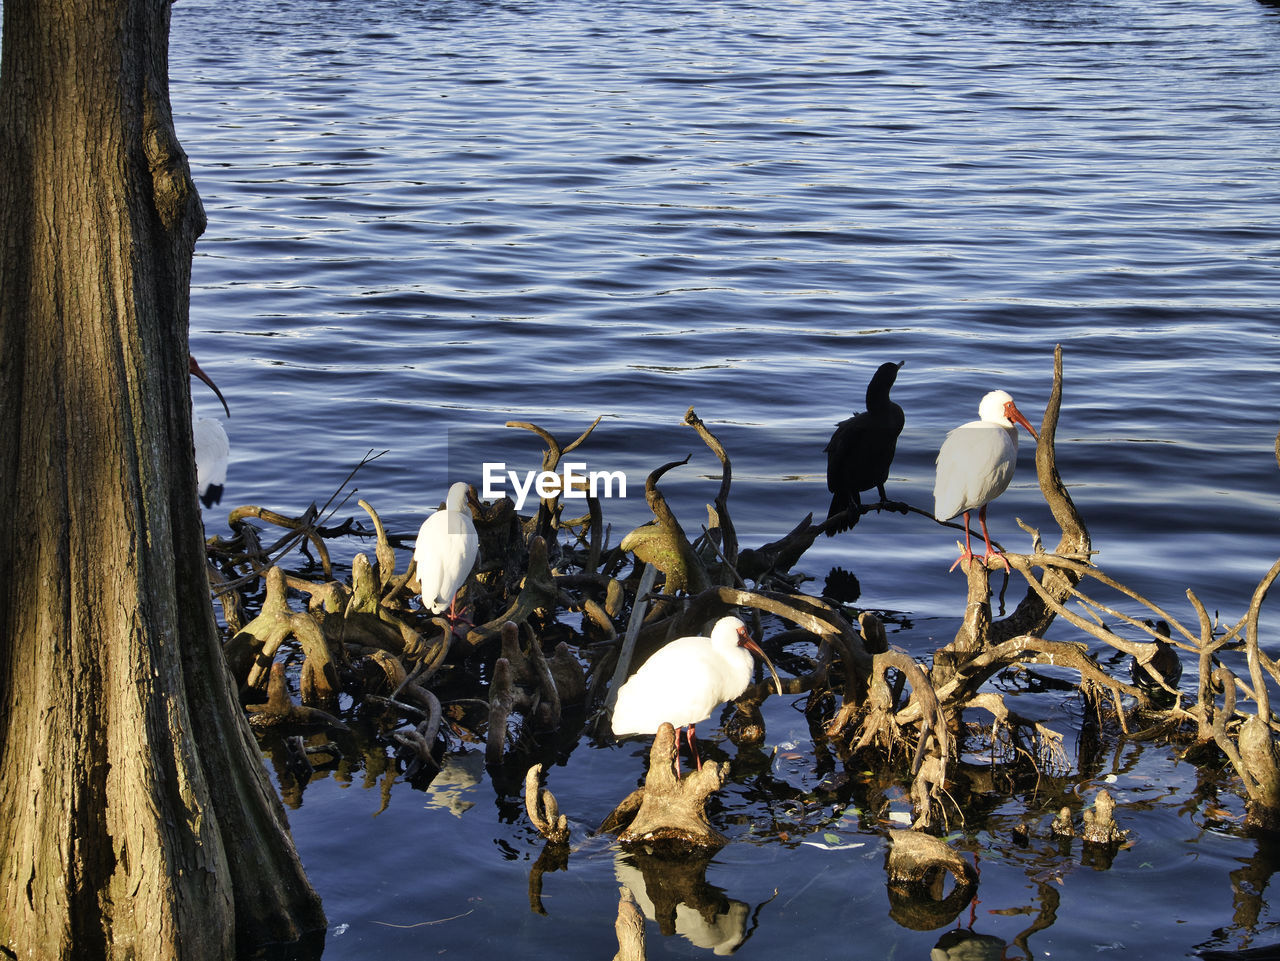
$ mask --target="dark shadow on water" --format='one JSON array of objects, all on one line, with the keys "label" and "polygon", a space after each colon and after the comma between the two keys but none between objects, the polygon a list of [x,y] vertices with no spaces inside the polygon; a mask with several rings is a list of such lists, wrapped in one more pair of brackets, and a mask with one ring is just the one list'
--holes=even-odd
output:
[{"label": "dark shadow on water", "polygon": [[240,961],[318,961],[322,956],[325,945],[326,931],[320,931],[304,936],[300,941],[262,946],[252,952],[241,956]]}]

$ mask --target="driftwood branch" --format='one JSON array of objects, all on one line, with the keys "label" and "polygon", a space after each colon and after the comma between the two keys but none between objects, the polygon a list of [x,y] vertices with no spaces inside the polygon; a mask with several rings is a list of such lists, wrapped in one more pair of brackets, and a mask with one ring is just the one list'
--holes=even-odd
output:
[{"label": "driftwood branch", "polygon": [[387,533],[379,515],[367,501],[360,499],[357,503],[370,517],[375,529],[376,539],[375,556],[378,563],[378,578],[383,591],[386,591],[395,579],[396,563],[396,553],[389,540]]},{"label": "driftwood branch", "polygon": [[[939,929],[953,923],[962,911],[972,903],[977,880],[976,871],[942,841],[930,835],[914,831],[892,831],[890,835],[890,849],[886,859],[890,916],[899,924],[913,930]],[[951,894],[944,896],[944,883],[948,874],[956,880]]]},{"label": "driftwood branch", "polygon": [[423,689],[414,688],[423,696],[429,716],[410,731],[397,732],[394,736],[395,741],[412,755],[412,759],[405,769],[405,777],[412,779],[426,766],[439,771],[440,766],[431,752],[439,734],[442,717],[441,705],[434,694]]},{"label": "driftwood branch", "polygon": [[506,423],[505,427],[522,429],[532,432],[542,439],[546,447],[542,460],[542,469],[547,472],[555,472],[564,454],[569,453],[580,445],[591,434],[602,418],[598,416],[576,439],[567,445],[563,445],[547,430],[535,424],[517,421],[510,421]]},{"label": "driftwood branch", "polygon": [[951,874],[956,884],[971,888],[978,882],[973,866],[939,838],[916,830],[894,830],[889,832],[890,844],[886,867],[889,883],[894,884],[930,885],[940,871]]},{"label": "driftwood branch", "polygon": [[722,464],[721,484],[714,501],[716,526],[722,535],[720,549],[727,565],[731,570],[737,565],[738,545],[736,533],[729,513],[728,500],[732,476],[732,467],[728,455],[720,441],[706,426],[690,406],[686,412],[683,423],[695,430]]},{"label": "driftwood branch", "polygon": [[[891,669],[902,675],[910,687],[911,723],[917,728],[915,753],[911,764],[912,796],[916,817],[913,828],[927,830],[934,822],[934,811],[944,794],[947,769],[953,747],[946,717],[929,678],[922,668],[904,652],[890,650],[874,655],[865,715],[860,725],[855,753],[877,742],[887,751],[893,751],[903,740],[901,732],[903,723],[896,706],[896,688],[889,684],[887,674]],[[847,703],[827,727],[828,736],[839,736],[845,727],[851,724],[855,715]]]},{"label": "driftwood branch", "polygon": [[[811,656],[789,650],[787,693],[805,693],[818,754],[857,752],[865,763],[905,759],[917,827],[934,827],[950,799],[945,784],[965,772],[952,762],[958,730],[991,737],[1002,758],[1065,763],[1061,735],[1017,713],[1017,690],[992,691],[990,681],[1007,668],[1066,667],[1099,722],[1128,732],[1133,717],[1147,718],[1146,691],[1121,679],[1125,666],[1150,662],[1159,640],[1135,606],[1171,625],[1171,643],[1198,661],[1196,693],[1160,712],[1154,732],[1184,734],[1194,720],[1199,741],[1217,746],[1243,781],[1250,827],[1280,828],[1280,722],[1271,714],[1269,685],[1280,684],[1280,663],[1263,649],[1259,612],[1280,570],[1279,560],[1260,581],[1241,620],[1223,628],[1190,590],[1198,625],[1127,588],[1093,564],[1089,533],[1058,472],[1054,442],[1063,400],[1062,351],[1054,356],[1054,382],[1035,455],[1040,490],[1061,534],[1056,551],[1046,554],[1038,530],[1023,524],[1033,543],[1029,554],[1005,554],[1011,573],[1001,585],[989,575],[1005,571],[1000,559],[967,571],[965,622],[952,643],[936,652],[930,669],[889,645],[882,623],[865,611],[855,625],[835,604],[788,586],[779,591],[714,585],[716,581],[786,584],[782,576],[825,527],[807,517],[782,539],[755,550],[740,550],[730,517],[731,463],[723,445],[690,408],[684,418],[722,462],[722,474],[705,541],[693,546],[658,487],[663,474],[688,460],[666,464],[649,474],[644,490],[654,519],[610,549],[599,502],[589,499],[590,517],[562,526],[520,517],[509,500],[472,506],[481,540],[481,561],[466,598],[477,624],[455,639],[443,619],[430,620],[408,601],[409,569],[397,574],[396,557],[413,539],[387,530],[370,504],[360,500],[373,529],[318,526],[316,508],[292,519],[253,506],[233,513],[238,539],[223,553],[210,541],[209,554],[226,574],[217,590],[233,593],[250,581],[263,585],[256,615],[241,619],[224,652],[246,700],[267,699],[247,709],[256,728],[333,721],[309,705],[334,703],[339,691],[411,718],[412,727],[379,737],[365,755],[365,771],[387,789],[403,765],[410,776],[435,764],[443,732],[479,739],[488,720],[486,760],[507,770],[529,767],[518,755],[533,739],[509,735],[564,722],[567,703],[600,703],[618,642],[615,627],[630,617],[626,644],[647,648],[673,637],[701,632],[716,617],[745,608],[787,623],[771,644],[815,644]],[[705,800],[724,783],[725,771],[711,763],[682,779],[673,772],[675,739],[669,727],[654,738],[646,784],[617,807],[609,828],[629,843],[667,842],[690,849],[724,843],[706,819]],[[251,518],[287,529],[272,551],[292,545],[328,563],[327,537],[377,537],[373,551],[354,554],[348,583],[267,567]],[[432,692],[458,673],[439,671],[451,658],[456,665],[492,641],[502,646],[485,695],[449,698]],[[582,630],[597,649],[558,645],[550,657],[533,633],[567,613],[581,614]],[[568,824],[549,793],[538,789],[536,769],[525,790],[531,819],[553,835]],[[537,425],[512,422],[545,440],[544,468],[553,469],[592,432],[599,419],[567,446]],[[291,703],[280,651],[302,652],[301,705]],[[993,586],[1003,595],[1011,579],[1027,591],[1009,618],[992,619]],[[1090,837],[1116,838],[1101,798],[1084,826]],[[1051,623],[1086,640],[1046,640],[1042,631]],[[964,712],[981,708],[996,719],[965,722]],[[587,692],[580,659],[591,662],[594,690]],[[1128,656],[1106,660],[1095,656],[1097,644]],[[558,854],[538,862],[549,870],[564,862]],[[666,575],[661,595],[652,593],[657,571]],[[390,758],[380,753],[389,739],[399,747]],[[559,510],[560,491],[543,508]],[[572,527],[567,546],[558,531]],[[944,869],[960,880],[961,866]]]},{"label": "driftwood branch", "polygon": [[689,462],[687,457],[682,460],[667,463],[651,472],[646,479],[645,488],[646,502],[655,516],[655,520],[633,530],[623,538],[620,549],[634,554],[636,558],[659,569],[665,576],[665,591],[669,594],[704,591],[711,585],[705,570],[679,522],[657,487],[657,483],[666,472]]},{"label": "driftwood branch", "polygon": [[550,568],[546,540],[536,535],[529,541],[528,566],[522,589],[510,606],[498,616],[468,631],[460,646],[472,650],[499,635],[503,624],[509,622],[520,624],[529,620],[536,612],[555,610],[561,603],[562,597],[557,587]]},{"label": "driftwood branch", "polygon": [[257,519],[284,528],[291,532],[278,544],[268,550],[268,554],[287,549],[292,545],[304,540],[314,548],[320,560],[326,578],[333,578],[332,567],[329,553],[323,539],[315,527],[319,511],[313,503],[301,517],[292,518],[274,511],[255,506],[242,506],[230,512],[228,522],[233,529],[239,524],[248,519]]},{"label": "driftwood branch", "polygon": [[500,764],[505,752],[508,732],[507,723],[510,715],[528,702],[518,698],[514,686],[511,666],[508,659],[499,657],[495,663],[489,690],[489,714],[486,744],[486,765],[494,767]]},{"label": "driftwood branch", "polygon": [[268,698],[265,703],[247,705],[245,709],[249,716],[249,724],[256,729],[272,728],[291,725],[302,726],[322,726],[341,731],[348,731],[347,725],[333,715],[318,709],[293,703],[288,691],[283,664],[277,663],[272,666],[269,676]]},{"label": "driftwood branch", "polygon": [[[1062,481],[1057,465],[1055,439],[1061,408],[1063,384],[1062,348],[1059,344],[1054,351],[1053,384],[1041,425],[1035,460],[1040,490],[1062,534],[1053,554],[1089,556],[1091,541],[1083,518]],[[1062,600],[1079,579],[1078,572],[1054,570],[1045,570],[1041,591],[1030,590],[1012,614],[993,628],[992,640],[996,642],[1020,634],[1043,635],[1054,619],[1054,612],[1043,603],[1044,594]]]},{"label": "driftwood branch", "polygon": [[[577,448],[594,430],[603,417],[599,415],[578,437],[567,445],[563,445],[547,430],[535,424],[526,422],[512,421],[506,423],[506,427],[528,430],[541,438],[546,446],[542,458],[542,471],[546,473],[554,473],[565,455]],[[539,536],[549,537],[552,529],[558,525],[559,502],[564,492],[558,491],[552,496],[540,499],[540,507],[535,529]]]}]

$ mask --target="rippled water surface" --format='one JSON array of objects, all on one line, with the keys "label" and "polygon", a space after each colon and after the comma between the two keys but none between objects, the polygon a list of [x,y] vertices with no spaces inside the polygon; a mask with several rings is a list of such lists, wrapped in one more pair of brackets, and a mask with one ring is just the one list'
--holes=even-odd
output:
[{"label": "rippled water surface", "polygon": [[[835,422],[862,408],[866,382],[880,362],[906,360],[893,394],[908,416],[888,493],[929,509],[936,451],[947,428],[973,418],[982,393],[1003,386],[1036,423],[1051,387],[1053,345],[1063,345],[1066,382],[1058,460],[1107,570],[1188,618],[1187,587],[1233,622],[1280,548],[1276,383],[1280,289],[1280,8],[1253,0],[867,0],[863,2],[346,2],[184,0],[173,7],[172,83],[179,130],[210,218],[193,267],[192,349],[232,403],[229,500],[293,512],[328,496],[368,450],[389,452],[358,475],[360,491],[396,530],[413,530],[453,479],[474,481],[486,460],[535,469],[541,445],[507,420],[534,421],[566,439],[604,418],[580,452],[591,468],[626,471],[632,496],[607,504],[616,537],[649,516],[638,490],[649,469],[694,454],[663,486],[692,530],[718,487],[718,463],[680,420],[690,405],[722,437],[733,460],[733,518],[744,546],[766,542],[827,505],[823,448]],[[326,958],[490,956],[514,943],[530,957],[611,956],[616,853],[603,839],[584,839],[566,871],[545,877],[545,917],[527,906],[528,870],[542,848],[514,804],[495,795],[475,757],[456,757],[428,795],[399,785],[384,809],[378,785],[313,781],[291,822],[332,924]],[[1038,956],[1180,957],[1199,944],[1276,940],[1268,903],[1242,921],[1230,874],[1262,857],[1256,844],[1217,830],[1194,802],[1194,771],[1161,749],[1131,745],[1097,767],[1126,801],[1145,804],[1145,836],[1102,872],[1031,849],[1025,863],[983,862],[984,896],[975,928],[1011,941],[1052,892],[1059,922],[1030,940]],[[719,816],[734,838],[709,866],[706,879],[749,907],[752,933],[740,956],[778,958],[804,936],[809,957],[922,957],[940,936],[891,920],[882,882],[883,835],[851,821],[836,832],[858,848],[752,843],[752,781],[731,784]],[[948,575],[955,535],[918,516],[871,516],[851,534],[817,544],[798,566],[820,582],[835,564],[857,572],[864,605],[906,614],[893,642],[923,652],[963,614],[963,578]],[[640,773],[640,750],[580,746],[552,776],[562,807],[585,827],[597,823]],[[1051,529],[1025,444],[1018,479],[991,510],[992,534],[1016,551],[1027,545],[1013,518]],[[771,703],[770,744],[808,741],[802,715]],[[650,958],[707,953],[651,927]],[[783,750],[770,775],[803,782],[812,772],[788,771]],[[1195,903],[1176,897],[1194,877]]]}]

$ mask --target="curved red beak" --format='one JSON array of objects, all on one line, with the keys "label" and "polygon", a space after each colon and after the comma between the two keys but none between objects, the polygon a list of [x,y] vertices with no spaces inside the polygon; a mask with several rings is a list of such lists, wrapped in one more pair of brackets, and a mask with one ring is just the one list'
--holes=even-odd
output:
[{"label": "curved red beak", "polygon": [[198,365],[195,358],[189,355],[189,373],[199,378],[211,388],[221,402],[229,418],[230,416],[229,407],[225,399],[216,385],[213,381]]},{"label": "curved red beak", "polygon": [[738,646],[748,649],[761,658],[773,677],[778,695],[782,697],[783,693],[781,681],[773,664],[760,646],[750,637],[745,628],[741,628],[738,632]]},{"label": "curved red beak", "polygon": [[1038,443],[1038,434],[1031,424],[1017,408],[1012,400],[1005,404],[1004,414],[1007,419],[1026,428],[1026,429]]}]

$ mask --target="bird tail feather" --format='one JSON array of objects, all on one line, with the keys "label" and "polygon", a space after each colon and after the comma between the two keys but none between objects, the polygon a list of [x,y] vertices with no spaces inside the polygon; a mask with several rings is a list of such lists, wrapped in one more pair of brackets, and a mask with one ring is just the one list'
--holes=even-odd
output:
[{"label": "bird tail feather", "polygon": [[[843,493],[835,493],[832,498],[827,517],[828,521],[843,512],[850,511],[853,507],[852,499]],[[856,513],[849,513],[846,519],[836,526],[827,529],[826,534],[829,537],[852,529],[857,522],[858,517]]]}]

